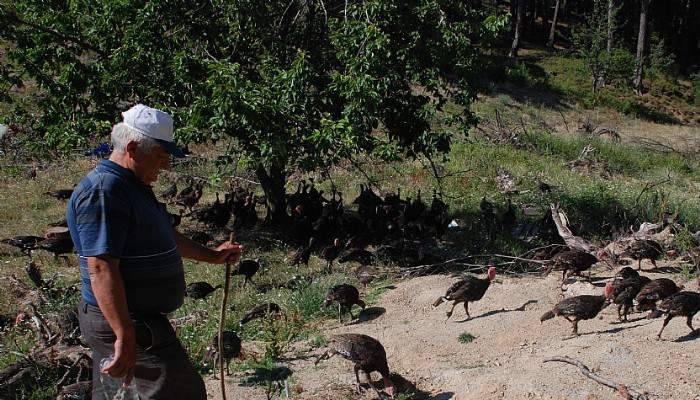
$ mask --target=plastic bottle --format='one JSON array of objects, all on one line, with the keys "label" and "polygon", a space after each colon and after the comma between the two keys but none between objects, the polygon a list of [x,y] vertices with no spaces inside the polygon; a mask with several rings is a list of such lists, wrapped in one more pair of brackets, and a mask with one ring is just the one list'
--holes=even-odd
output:
[{"label": "plastic bottle", "polygon": [[[106,400],[139,400],[138,392],[135,384],[133,380],[128,386],[123,386],[123,378],[115,378],[106,373],[100,373],[100,381],[102,385],[104,394]],[[101,370],[112,363],[113,355],[102,359],[99,365]]]}]

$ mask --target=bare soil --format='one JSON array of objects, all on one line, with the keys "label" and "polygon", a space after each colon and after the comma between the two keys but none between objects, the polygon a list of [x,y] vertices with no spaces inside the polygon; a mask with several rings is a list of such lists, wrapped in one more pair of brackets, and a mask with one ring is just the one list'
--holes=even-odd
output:
[{"label": "bare soil", "polygon": [[[589,400],[622,399],[616,392],[587,378],[574,366],[558,362],[543,363],[543,359],[554,356],[567,356],[579,360],[601,376],[641,392],[648,392],[651,399],[700,400],[700,335],[691,335],[684,318],[674,318],[664,332],[661,341],[655,340],[663,319],[646,319],[644,314],[631,313],[629,322],[617,323],[616,306],[607,307],[595,320],[579,322],[579,337],[571,337],[571,324],[560,317],[540,324],[539,318],[559,300],[558,273],[546,277],[501,277],[491,286],[482,300],[470,305],[471,319],[465,319],[464,308],[459,304],[450,320],[446,320],[447,303],[435,308],[431,305],[456,278],[445,276],[427,276],[404,281],[391,286],[378,302],[364,311],[359,319],[348,325],[329,320],[323,330],[325,335],[347,332],[365,333],[380,340],[386,349],[390,368],[402,389],[415,392],[413,398],[438,400],[545,399],[576,399]],[[294,371],[289,383],[289,396],[298,399],[374,399],[378,396],[369,389],[360,395],[356,392],[352,363],[337,356],[314,367],[314,358],[324,351],[303,342],[293,350],[287,365]],[[241,373],[228,378],[228,399],[266,399],[265,390],[259,386],[240,385],[251,373]],[[612,277],[613,271],[601,270],[594,274],[593,284],[573,283],[569,293],[602,292],[603,280]],[[211,379],[207,382],[210,398],[220,399],[220,382]],[[458,336],[467,332],[476,337],[471,343],[460,343]],[[696,282],[686,282],[686,290],[698,290]],[[381,388],[381,381],[376,373],[372,380]],[[665,275],[648,273],[651,279]]]}]

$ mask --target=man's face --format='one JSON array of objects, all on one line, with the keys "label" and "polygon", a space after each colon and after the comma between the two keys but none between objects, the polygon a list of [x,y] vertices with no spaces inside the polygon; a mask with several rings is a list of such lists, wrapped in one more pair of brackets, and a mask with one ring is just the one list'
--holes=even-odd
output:
[{"label": "man's face", "polygon": [[152,185],[158,178],[159,172],[164,169],[168,169],[170,164],[170,155],[161,145],[156,145],[151,149],[150,153],[144,153],[137,148],[133,155],[134,165],[133,172],[147,185]]}]

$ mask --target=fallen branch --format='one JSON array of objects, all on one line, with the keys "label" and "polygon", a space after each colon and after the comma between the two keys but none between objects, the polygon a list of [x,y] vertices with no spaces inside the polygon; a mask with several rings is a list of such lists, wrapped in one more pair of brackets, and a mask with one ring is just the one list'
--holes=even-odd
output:
[{"label": "fallen branch", "polygon": [[590,369],[580,361],[564,356],[557,356],[555,357],[545,358],[542,362],[551,362],[555,361],[567,363],[578,367],[583,375],[601,384],[616,390],[624,389],[631,397],[632,400],[649,400],[648,393],[641,393],[635,390],[629,388],[623,385],[601,377],[590,371]]},{"label": "fallen branch", "polygon": [[545,261],[524,258],[520,257],[495,254],[482,254],[478,255],[474,255],[455,258],[441,262],[432,264],[426,264],[402,269],[402,278],[443,270],[450,265],[457,265],[470,267],[474,267],[473,269],[464,271],[462,272],[475,272],[480,271],[486,268],[490,265],[496,266],[515,265],[515,261],[499,263],[479,264],[474,264],[466,263],[466,261],[475,258],[489,258],[496,257],[514,260],[534,263],[542,265]]},{"label": "fallen branch", "polygon": [[594,248],[593,245],[582,238],[574,235],[568,227],[568,219],[563,211],[561,211],[558,204],[550,204],[552,218],[557,228],[558,233],[569,247],[573,249],[579,249],[588,252],[592,252]]},{"label": "fallen branch", "polygon": [[36,326],[39,339],[42,344],[46,347],[51,345],[58,336],[58,334],[53,334],[50,328],[43,317],[39,312],[36,306],[32,303],[30,303],[29,306],[32,312],[32,319]]}]

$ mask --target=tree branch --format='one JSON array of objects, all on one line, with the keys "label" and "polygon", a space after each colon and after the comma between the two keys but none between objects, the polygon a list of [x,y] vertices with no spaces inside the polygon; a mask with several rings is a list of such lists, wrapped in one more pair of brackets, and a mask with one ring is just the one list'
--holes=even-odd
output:
[{"label": "tree branch", "polygon": [[635,400],[648,400],[649,398],[646,393],[641,393],[635,390],[627,388],[626,386],[607,379],[603,378],[590,371],[590,369],[580,361],[564,356],[554,356],[556,357],[544,358],[543,363],[557,361],[567,363],[578,367],[583,375],[601,384],[616,390],[623,390],[631,395],[630,399]]},{"label": "tree branch", "polygon": [[19,16],[12,12],[8,11],[5,15],[11,21],[23,25],[29,26],[29,27],[52,35],[79,45],[84,48],[91,50],[104,57],[106,54],[105,52],[82,40],[62,33],[54,30],[50,28],[47,28],[31,22],[23,20]]}]

